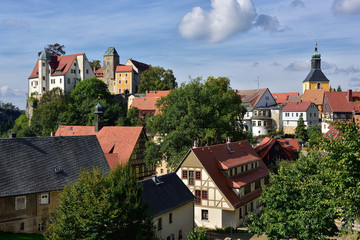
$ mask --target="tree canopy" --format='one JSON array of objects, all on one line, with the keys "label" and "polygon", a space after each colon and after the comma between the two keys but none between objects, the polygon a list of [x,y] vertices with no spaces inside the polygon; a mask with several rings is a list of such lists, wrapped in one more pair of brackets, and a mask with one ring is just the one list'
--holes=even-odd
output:
[{"label": "tree canopy", "polygon": [[65,239],[69,240],[76,239],[114,239],[145,240],[154,238],[154,232],[151,218],[147,214],[147,207],[142,201],[142,190],[140,185],[138,185],[136,176],[129,165],[125,166],[119,166],[108,175],[104,176],[99,169],[95,169],[91,172],[83,171],[75,184],[66,186],[60,196],[60,203],[50,218],[50,224],[45,235],[47,239],[52,240]]},{"label": "tree canopy", "polygon": [[152,67],[154,66],[150,66],[148,70],[144,71],[141,75],[141,79],[138,92],[141,93],[145,93],[146,91],[161,90],[168,90],[172,89],[177,88],[178,85],[175,77],[172,70],[168,69],[166,70],[162,67],[158,66]]},{"label": "tree canopy", "polygon": [[[58,56],[65,55],[65,49],[64,51],[65,46],[58,43],[54,43],[56,44],[48,44],[45,48],[45,49],[49,54],[51,56]],[[40,57],[41,51],[38,54]]]},{"label": "tree canopy", "polygon": [[[315,136],[319,141],[317,147],[313,147],[306,155],[302,155],[298,161],[281,165],[277,174],[272,174],[270,180],[271,186],[264,189],[260,200],[264,205],[263,212],[260,218],[252,214],[251,218],[250,231],[257,234],[266,234],[271,239],[289,238],[302,239],[323,239],[341,234],[351,229],[355,221],[360,215],[360,187],[359,183],[360,177],[360,140],[359,127],[356,123],[336,122],[332,123],[339,132],[336,136],[327,138]],[[343,221],[342,229],[336,229],[335,220]]]},{"label": "tree canopy", "polygon": [[93,61],[89,61],[89,63],[92,69],[94,69],[94,66],[96,70],[100,68],[101,68],[101,64],[100,60],[91,60]]},{"label": "tree canopy", "polygon": [[308,140],[308,136],[306,128],[306,126],[302,117],[303,116],[300,116],[297,122],[297,126],[295,130],[295,133],[296,137],[300,138],[304,141],[306,142]]},{"label": "tree canopy", "polygon": [[10,103],[3,103],[1,100],[0,102],[0,136],[2,135],[6,135],[9,129],[13,128],[16,119],[21,115],[23,111],[22,111],[17,107]]},{"label": "tree canopy", "polygon": [[155,164],[164,157],[170,167],[175,167],[180,161],[196,140],[199,146],[211,145],[225,142],[226,137],[231,137],[233,141],[244,139],[243,127],[241,119],[246,111],[245,107],[241,103],[241,97],[230,88],[230,79],[223,77],[209,77],[205,82],[201,78],[193,79],[187,84],[184,83],[177,89],[172,90],[167,97],[162,98],[156,103],[160,113],[148,119],[146,125],[152,135],[157,135],[161,137],[163,141],[158,145],[152,142],[147,142],[146,161],[151,164]]}]

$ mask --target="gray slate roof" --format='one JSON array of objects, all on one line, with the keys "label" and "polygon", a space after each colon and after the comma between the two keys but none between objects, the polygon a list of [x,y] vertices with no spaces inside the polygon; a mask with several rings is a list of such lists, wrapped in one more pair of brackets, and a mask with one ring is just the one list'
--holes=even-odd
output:
[{"label": "gray slate roof", "polygon": [[312,69],[303,82],[329,82],[329,80],[320,69]]},{"label": "gray slate roof", "polygon": [[58,190],[62,190],[66,184],[74,183],[77,179],[82,169],[86,169],[91,170],[95,167],[99,167],[99,169],[105,173],[111,171],[95,135],[89,136],[72,136],[50,137],[16,138],[0,139],[0,197],[21,195]]},{"label": "gray slate roof", "polygon": [[194,200],[194,196],[178,176],[174,173],[171,173],[157,177],[156,178],[158,183],[161,182],[160,184],[156,184],[153,179],[149,179],[143,180],[139,182],[143,186],[143,190],[142,197],[143,201],[149,204],[149,208],[148,211],[151,216],[155,217],[188,203]]}]

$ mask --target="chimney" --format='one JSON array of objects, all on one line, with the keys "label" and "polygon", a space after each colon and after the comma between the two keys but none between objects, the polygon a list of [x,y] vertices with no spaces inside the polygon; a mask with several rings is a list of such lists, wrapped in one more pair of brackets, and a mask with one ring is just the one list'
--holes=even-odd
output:
[{"label": "chimney", "polygon": [[229,135],[226,139],[226,142],[228,145],[231,141],[230,142],[230,138]]},{"label": "chimney", "polygon": [[9,138],[16,138],[16,133],[12,132],[10,133],[9,134]]},{"label": "chimney", "polygon": [[347,98],[348,102],[353,102],[352,94],[352,90],[350,88],[347,92]]},{"label": "chimney", "polygon": [[197,148],[198,147],[197,143],[198,142],[194,140],[193,144],[193,148]]},{"label": "chimney", "polygon": [[96,66],[94,65],[93,70],[94,74],[96,71]]},{"label": "chimney", "polygon": [[52,131],[51,130],[50,136],[53,137],[55,136],[55,133]]}]

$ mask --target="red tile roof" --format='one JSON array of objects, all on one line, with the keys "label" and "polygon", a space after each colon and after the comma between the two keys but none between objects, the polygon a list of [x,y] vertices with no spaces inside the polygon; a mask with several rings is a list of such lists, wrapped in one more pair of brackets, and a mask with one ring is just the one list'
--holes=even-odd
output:
[{"label": "red tile roof", "polygon": [[290,92],[288,93],[272,93],[272,95],[275,100],[278,104],[281,103],[288,103],[290,101],[290,97],[293,96],[299,96],[299,93],[297,92]]},{"label": "red tile roof", "polygon": [[312,103],[309,101],[301,101],[299,102],[291,102],[286,105],[283,109],[283,112],[288,111],[294,111],[301,112],[299,111],[305,112],[309,108]]},{"label": "red tile roof", "polygon": [[[348,102],[347,96],[347,92],[325,92],[325,96],[327,99],[331,108],[332,112],[353,112],[354,108],[358,113],[360,111],[359,104],[358,102]],[[351,100],[357,100],[360,96],[360,92],[352,92],[353,99]]]},{"label": "red tile roof", "polygon": [[[237,142],[233,142],[228,144],[222,144],[206,147],[191,148],[191,150],[201,163],[219,189],[226,197],[235,209],[244,204],[244,199],[240,199],[236,193],[230,188],[236,186],[243,186],[263,177],[268,175],[269,171],[263,162],[259,157],[251,146],[247,140]],[[231,178],[226,177],[222,172],[222,170],[248,163],[256,161],[260,161],[260,168],[251,171],[237,177]]]},{"label": "red tile roof", "polygon": [[330,90],[322,89],[309,89],[304,92],[301,98],[302,101],[309,101],[315,104],[316,105],[322,105],[323,103],[324,93]]},{"label": "red tile roof", "polygon": [[111,168],[118,164],[128,163],[127,162],[133,151],[143,129],[142,127],[134,127],[112,126],[104,126],[100,131],[96,133],[94,126],[59,126],[56,132],[55,136],[62,136],[85,135],[96,135],[103,151]]},{"label": "red tile roof", "polygon": [[97,76],[98,74],[103,75],[103,67],[100,68],[95,71],[95,73]]},{"label": "red tile roof", "polygon": [[[68,72],[72,64],[77,56],[84,55],[84,53],[80,53],[82,54],[76,54],[60,56],[51,56],[50,64],[51,70],[51,75],[54,76],[63,75]],[[35,66],[29,78],[37,78],[39,77],[38,72],[38,61],[37,61]]]},{"label": "red tile roof", "polygon": [[260,99],[262,95],[266,92],[267,88],[263,88],[261,89],[243,90],[235,90],[237,94],[238,94],[241,96],[242,102],[246,103],[250,103],[252,107],[255,107],[257,103]]},{"label": "red tile roof", "polygon": [[169,91],[153,91],[148,93],[147,93],[146,97],[135,97],[131,105],[131,107],[135,107],[143,111],[155,111],[155,114],[159,113],[158,112],[158,110],[155,105],[158,100],[162,97],[166,96],[171,92]]},{"label": "red tile roof", "polygon": [[131,72],[133,71],[133,67],[131,66],[122,65],[118,65],[117,67],[116,65],[116,69],[115,72]]},{"label": "red tile roof", "polygon": [[170,92],[170,90],[166,90],[162,91],[149,91],[146,93],[146,97],[163,97],[167,96]]},{"label": "red tile roof", "polygon": [[275,144],[277,142],[279,143],[281,147],[282,147],[289,158],[290,159],[292,159],[292,155],[300,150],[300,146],[297,140],[289,138],[285,139],[278,139],[267,137],[265,137],[260,144],[255,147],[254,150],[259,154],[261,159],[263,159],[270,150]]}]

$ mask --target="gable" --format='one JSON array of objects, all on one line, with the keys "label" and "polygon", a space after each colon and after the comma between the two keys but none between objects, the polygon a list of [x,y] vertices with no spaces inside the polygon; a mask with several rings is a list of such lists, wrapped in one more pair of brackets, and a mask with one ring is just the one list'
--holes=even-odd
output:
[{"label": "gable", "polygon": [[255,108],[266,107],[273,106],[277,104],[274,98],[270,92],[269,89],[265,89],[267,90],[262,94],[254,107]]}]

